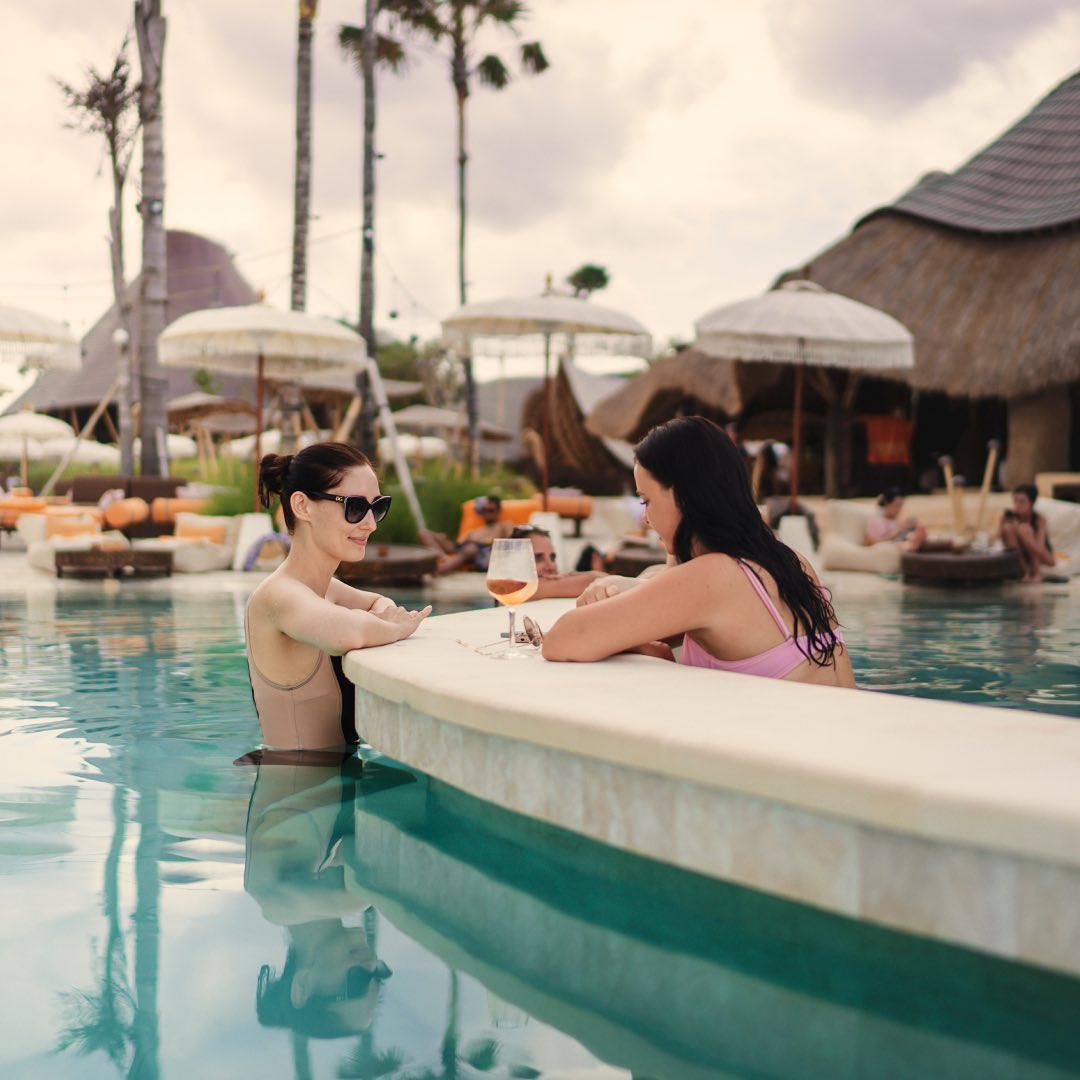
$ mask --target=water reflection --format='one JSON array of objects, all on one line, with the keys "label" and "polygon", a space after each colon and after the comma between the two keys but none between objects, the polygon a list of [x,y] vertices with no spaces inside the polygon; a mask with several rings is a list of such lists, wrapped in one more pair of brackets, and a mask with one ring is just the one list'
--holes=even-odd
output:
[{"label": "water reflection", "polygon": [[[439,783],[381,761],[358,775],[291,767],[261,766],[248,837],[248,885],[269,918],[289,925],[293,977],[334,941],[319,987],[336,1011],[333,1024],[379,1030],[372,1016],[373,989],[346,1015],[342,973],[355,963],[369,973],[379,963],[368,937],[351,919],[368,904],[457,973],[475,978],[502,1000],[573,1037],[601,1060],[638,1076],[704,1078],[725,1071],[737,1075],[846,1077],[889,1073],[898,1061],[923,1063],[929,1075],[974,1075],[1001,1069],[1010,1076],[1041,1075],[1045,1065],[1080,1066],[1080,1036],[1072,1019],[1080,1005],[1080,982],[867,926],[643,861],[493,808]],[[452,996],[440,1071],[425,1071],[400,1047],[405,1075],[455,1075],[448,1062],[459,1042]],[[312,927],[310,949],[299,953],[298,926]]]}]

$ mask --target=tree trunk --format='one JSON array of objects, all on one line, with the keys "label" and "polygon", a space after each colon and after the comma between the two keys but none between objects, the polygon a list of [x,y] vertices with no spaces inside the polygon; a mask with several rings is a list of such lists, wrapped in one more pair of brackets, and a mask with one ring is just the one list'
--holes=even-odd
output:
[{"label": "tree trunk", "polygon": [[167,466],[165,447],[167,392],[158,357],[158,338],[166,324],[167,280],[166,237],[163,220],[164,194],[164,163],[162,97],[162,72],[167,23],[161,13],[161,0],[135,0],[135,22],[142,76],[140,87],[139,110],[143,141],[141,216],[143,226],[141,284],[139,298],[138,363],[140,396],[141,468],[143,475],[162,476]]},{"label": "tree trunk", "polygon": [[[297,52],[293,237],[290,306],[293,311],[303,311],[306,305],[307,241],[310,216],[312,66],[313,19],[316,4],[302,0],[299,7]],[[281,387],[280,399],[282,408],[280,453],[291,454],[298,450],[301,427],[302,391],[298,383],[290,383]]]},{"label": "tree trunk", "polygon": [[[465,44],[464,10],[462,5],[456,5],[453,30],[452,80],[455,92],[457,122],[458,210],[459,217],[458,246],[459,303],[464,306],[467,302],[466,252],[466,229],[467,211],[466,178],[468,156],[466,149],[466,105],[469,94],[468,79],[468,60]],[[475,382],[471,355],[463,357],[464,388],[468,428],[466,453],[470,468],[474,474],[478,471],[479,458],[478,423]]]},{"label": "tree trunk", "polygon": [[291,284],[291,310],[304,311],[306,306],[307,245],[310,214],[312,69],[312,51],[314,4],[301,1],[298,24],[297,61],[293,238]]},{"label": "tree trunk", "polygon": [[[376,21],[378,0],[365,0],[365,17],[362,47],[364,126],[362,172],[362,242],[360,272],[359,332],[364,341],[368,357],[376,357],[374,318],[374,244],[376,89],[375,71],[377,38]],[[366,368],[357,375],[356,384],[361,406],[356,436],[356,443],[364,453],[373,456],[375,452],[374,422],[375,418],[375,404],[369,377]]]},{"label": "tree trunk", "polygon": [[120,470],[123,475],[132,475],[134,471],[131,401],[131,307],[126,290],[123,242],[123,201],[124,175],[114,160],[113,167],[113,205],[109,213],[110,241],[110,257],[115,306],[117,314],[117,329],[123,332],[124,340],[117,344],[117,407],[120,454]]}]

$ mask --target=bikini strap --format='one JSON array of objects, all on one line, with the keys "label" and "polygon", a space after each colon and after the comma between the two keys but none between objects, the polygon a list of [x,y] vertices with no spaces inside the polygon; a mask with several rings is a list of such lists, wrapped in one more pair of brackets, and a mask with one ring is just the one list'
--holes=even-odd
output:
[{"label": "bikini strap", "polygon": [[786,639],[792,636],[791,632],[788,628],[764,585],[751,567],[740,558],[737,563],[741,568]]}]

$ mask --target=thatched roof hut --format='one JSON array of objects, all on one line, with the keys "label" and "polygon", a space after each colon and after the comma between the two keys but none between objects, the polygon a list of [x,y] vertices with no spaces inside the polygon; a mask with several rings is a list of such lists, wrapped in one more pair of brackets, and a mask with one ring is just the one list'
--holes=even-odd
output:
[{"label": "thatched roof hut", "polygon": [[[563,358],[552,381],[549,440],[549,483],[554,486],[573,486],[595,494],[622,494],[627,487],[632,469],[632,447],[619,440],[597,436],[587,429],[587,419],[596,403],[610,395],[620,380],[610,377],[590,375]],[[542,469],[543,387],[542,382],[526,399],[522,412],[523,440],[539,473]]]},{"label": "thatched roof hut", "polygon": [[916,366],[895,376],[915,389],[964,398],[1009,399],[1010,478],[1029,478],[1032,471],[1069,467],[1070,398],[1080,380],[1080,125],[1080,76],[1078,72],[1060,84],[1009,130],[953,174],[929,173],[894,203],[867,214],[844,239],[781,279],[806,278],[891,314],[909,328],[915,339]]},{"label": "thatched roof hut", "polygon": [[[191,232],[169,230],[166,235],[167,249],[167,295],[166,322],[170,323],[182,315],[209,307],[241,305],[257,302],[257,294],[235,267],[227,250],[220,244]],[[45,371],[11,408],[32,407],[38,411],[60,414],[66,417],[73,411],[82,419],[105,396],[116,377],[117,353],[111,337],[119,322],[114,304],[101,317],[82,339],[82,367],[76,371]],[[162,372],[168,383],[169,400],[195,391],[191,369],[162,367]],[[247,396],[242,392],[253,383],[253,379],[215,375],[214,380],[220,393],[230,396]],[[128,285],[128,296],[134,306],[137,301],[141,281],[137,278]],[[131,355],[137,355],[138,328],[136,319],[132,327]]]},{"label": "thatched roof hut", "polygon": [[[659,361],[646,371],[626,381],[617,391],[598,402],[586,419],[586,428],[595,435],[637,441],[653,426],[675,415],[687,399],[693,399],[694,411],[720,421],[732,419],[743,411],[746,399],[739,376],[741,367],[734,362],[713,358],[694,348],[687,348]],[[747,377],[754,378],[749,365],[743,367]]]}]

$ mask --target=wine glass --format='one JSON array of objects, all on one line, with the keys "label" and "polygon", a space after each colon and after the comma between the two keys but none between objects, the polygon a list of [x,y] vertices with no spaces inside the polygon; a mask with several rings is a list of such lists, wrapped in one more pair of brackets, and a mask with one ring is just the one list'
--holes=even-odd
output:
[{"label": "wine glass", "polygon": [[509,636],[506,650],[493,654],[496,658],[505,659],[527,658],[527,651],[516,649],[515,632],[515,609],[517,605],[527,600],[536,592],[538,585],[532,541],[525,539],[497,539],[493,540],[486,581],[487,590],[499,603],[507,607],[509,612]]}]

